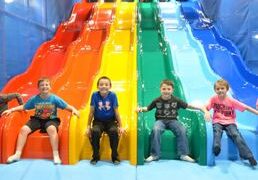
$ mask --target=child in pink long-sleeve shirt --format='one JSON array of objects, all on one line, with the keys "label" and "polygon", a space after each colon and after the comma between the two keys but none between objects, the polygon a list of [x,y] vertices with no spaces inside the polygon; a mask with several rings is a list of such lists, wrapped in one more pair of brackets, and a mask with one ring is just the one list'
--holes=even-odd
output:
[{"label": "child in pink long-sleeve shirt", "polygon": [[235,110],[244,111],[246,110],[258,115],[258,111],[253,108],[242,103],[233,98],[227,96],[227,92],[229,89],[229,85],[227,81],[222,79],[215,82],[214,87],[216,95],[210,98],[209,102],[206,106],[207,112],[205,112],[205,118],[210,121],[211,117],[208,111],[212,108],[214,111],[212,119],[214,137],[213,138],[213,152],[216,156],[220,154],[221,148],[221,138],[224,129],[226,131],[227,135],[231,138],[238,148],[241,158],[249,160],[250,166],[256,166],[257,164],[256,160],[255,160],[253,155],[243,138],[236,125],[236,115]]}]

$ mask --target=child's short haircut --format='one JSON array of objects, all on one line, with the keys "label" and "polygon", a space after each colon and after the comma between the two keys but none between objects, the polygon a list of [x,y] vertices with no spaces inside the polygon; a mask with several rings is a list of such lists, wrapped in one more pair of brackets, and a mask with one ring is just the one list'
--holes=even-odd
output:
[{"label": "child's short haircut", "polygon": [[169,85],[167,86],[172,86],[172,88],[174,88],[174,84],[173,81],[168,79],[165,79],[161,81],[160,86],[160,87],[164,84]]},{"label": "child's short haircut", "polygon": [[42,77],[38,80],[37,85],[39,87],[41,82],[46,81],[50,83],[50,81],[48,77]]},{"label": "child's short haircut", "polygon": [[111,81],[111,79],[106,76],[103,76],[99,78],[97,82],[97,87],[99,84],[100,80],[105,79],[109,81],[110,85],[110,88],[112,86]]},{"label": "child's short haircut", "polygon": [[228,91],[229,89],[229,85],[227,81],[223,79],[221,79],[217,80],[214,84],[214,90],[215,90],[217,86],[225,86]]}]

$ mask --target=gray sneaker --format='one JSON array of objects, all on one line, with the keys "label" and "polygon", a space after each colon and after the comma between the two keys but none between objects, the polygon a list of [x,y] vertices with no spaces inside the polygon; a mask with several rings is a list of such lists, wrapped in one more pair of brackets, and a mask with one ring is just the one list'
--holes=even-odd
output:
[{"label": "gray sneaker", "polygon": [[196,161],[189,156],[187,155],[181,155],[180,158],[181,160],[193,163]]},{"label": "gray sneaker", "polygon": [[149,163],[150,162],[159,160],[160,159],[156,156],[150,155],[146,160],[145,158],[145,162]]}]

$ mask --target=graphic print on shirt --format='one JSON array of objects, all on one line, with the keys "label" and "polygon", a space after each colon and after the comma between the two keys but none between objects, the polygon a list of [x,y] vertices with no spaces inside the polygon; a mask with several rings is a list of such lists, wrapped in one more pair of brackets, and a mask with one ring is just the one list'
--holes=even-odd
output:
[{"label": "graphic print on shirt", "polygon": [[103,103],[104,102],[100,101],[98,103],[98,109],[100,110],[107,111],[111,109],[110,102],[109,101],[105,101],[103,105]]},{"label": "graphic print on shirt", "polygon": [[163,117],[172,117],[176,116],[177,110],[176,112],[177,104],[176,102],[170,103],[172,104],[168,103],[163,103],[157,102],[156,105],[157,108],[157,112],[158,116]]},{"label": "graphic print on shirt", "polygon": [[41,119],[47,119],[51,118],[51,117],[54,113],[55,109],[55,105],[51,104],[41,103],[37,104],[35,106],[35,116],[40,118]]},{"label": "graphic print on shirt", "polygon": [[235,112],[233,107],[230,107],[223,104],[215,103],[214,104],[214,113],[219,113],[217,114],[223,116],[227,117],[231,117],[235,115],[234,114]]}]

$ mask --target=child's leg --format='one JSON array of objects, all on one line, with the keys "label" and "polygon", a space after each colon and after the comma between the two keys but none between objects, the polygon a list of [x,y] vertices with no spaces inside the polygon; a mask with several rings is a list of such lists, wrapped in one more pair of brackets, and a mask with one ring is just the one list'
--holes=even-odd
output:
[{"label": "child's leg", "polygon": [[55,164],[61,164],[61,160],[59,156],[58,147],[59,143],[58,136],[58,132],[57,130],[60,123],[60,120],[58,119],[53,119],[55,120],[50,120],[46,122],[45,127],[48,134],[50,138],[50,141],[53,152],[53,159]]},{"label": "child's leg", "polygon": [[229,125],[225,127],[227,135],[231,138],[238,148],[240,155],[240,157],[244,159],[248,159],[253,158],[253,155],[251,151],[244,140],[241,134],[238,130],[235,124],[230,124],[232,125]]},{"label": "child's leg", "polygon": [[189,153],[188,141],[186,133],[186,129],[185,128],[180,122],[176,120],[171,120],[173,121],[168,122],[168,125],[169,129],[173,132],[176,137],[177,145],[177,152],[179,156],[184,155],[188,155]]},{"label": "child's leg", "polygon": [[213,124],[213,152],[215,155],[216,156],[220,153],[221,149],[221,141],[223,130],[223,125],[216,123],[217,124]]},{"label": "child's leg", "polygon": [[7,163],[11,163],[19,160],[21,156],[22,151],[25,144],[28,136],[32,131],[27,125],[24,125],[21,129],[19,133],[17,141],[16,150],[15,154],[9,157],[8,156]]},{"label": "child's leg", "polygon": [[110,141],[110,145],[112,152],[112,160],[114,160],[118,159],[118,153],[117,151],[119,139],[118,130],[117,123],[115,121],[112,121],[108,122],[105,128],[107,131],[107,133],[109,137]]},{"label": "child's leg", "polygon": [[92,137],[91,141],[93,152],[92,158],[96,160],[97,161],[98,161],[100,157],[99,152],[100,147],[99,142],[102,134],[104,130],[104,127],[103,122],[97,121],[94,120],[93,122],[92,133]]},{"label": "child's leg", "polygon": [[179,156],[181,160],[194,163],[196,161],[189,156],[188,138],[187,140],[186,130],[184,126],[178,121],[177,120],[174,120],[167,122],[167,124],[166,124],[169,128],[174,134],[176,136],[177,146],[177,151]]},{"label": "child's leg", "polygon": [[165,125],[162,120],[157,120],[154,125],[151,135],[151,155],[157,157],[155,158],[159,158],[160,156],[160,150],[161,140],[161,136],[165,130]]}]

